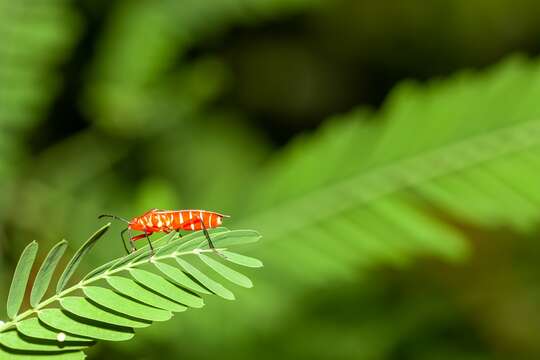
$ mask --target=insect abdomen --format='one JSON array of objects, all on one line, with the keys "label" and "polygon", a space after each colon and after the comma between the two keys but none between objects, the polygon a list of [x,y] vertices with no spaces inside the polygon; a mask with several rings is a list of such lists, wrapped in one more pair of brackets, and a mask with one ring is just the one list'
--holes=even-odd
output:
[{"label": "insect abdomen", "polygon": [[178,224],[180,229],[185,230],[193,231],[202,230],[203,228],[201,221],[199,219],[204,223],[204,227],[209,228],[213,228],[221,226],[224,215],[217,213],[208,211],[200,210],[183,210],[177,212],[178,216]]}]

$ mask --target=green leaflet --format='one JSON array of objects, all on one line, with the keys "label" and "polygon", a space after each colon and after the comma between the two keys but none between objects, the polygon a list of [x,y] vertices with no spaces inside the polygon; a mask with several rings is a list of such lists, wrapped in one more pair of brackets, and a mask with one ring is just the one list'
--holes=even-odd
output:
[{"label": "green leaflet", "polygon": [[229,290],[219,283],[213,280],[207,276],[198,269],[186,261],[178,257],[177,256],[176,260],[181,267],[203,285],[211,291],[217,295],[225,299],[230,300],[234,300],[235,298],[234,294]]},{"label": "green leaflet", "polygon": [[120,313],[140,319],[152,321],[165,321],[171,318],[172,316],[171,312],[142,304],[131,300],[109,289],[93,286],[83,288],[83,290],[86,296],[95,302],[102,306]]},{"label": "green leaflet", "polygon": [[45,341],[41,340],[37,341],[31,339],[20,334],[15,330],[10,330],[0,334],[0,344],[11,349],[18,350],[52,352],[57,352],[67,350],[80,350],[86,348],[88,345],[68,345],[55,341]]},{"label": "green leaflet", "polygon": [[253,285],[250,279],[244,275],[228,267],[208,256],[203,254],[198,254],[199,258],[210,267],[226,279],[242,287],[251,288]]},{"label": "green leaflet", "polygon": [[43,262],[37,275],[33,286],[30,299],[30,303],[32,307],[36,307],[46,292],[54,272],[57,266],[67,247],[67,240],[62,240],[53,247],[48,254],[46,258]]},{"label": "green leaflet", "polygon": [[176,267],[170,265],[162,262],[157,261],[153,263],[159,270],[171,280],[177,284],[184,287],[197,292],[205,294],[212,294],[207,289],[202,286],[197,282],[193,280],[182,271]]},{"label": "green leaflet", "polygon": [[[257,231],[249,230],[233,230],[226,232],[220,233],[214,236],[211,236],[211,240],[216,247],[225,247],[253,243],[258,241],[261,239],[261,235]],[[199,248],[208,248],[208,244],[205,238],[205,240],[199,243]]]},{"label": "green leaflet", "polygon": [[94,233],[81,247],[74,255],[66,267],[59,280],[57,285],[56,292],[59,293],[62,291],[77,268],[85,254],[92,248],[95,244],[108,230],[111,224],[108,223]]},{"label": "green leaflet", "polygon": [[[17,323],[17,330],[22,334],[29,337],[39,339],[47,340],[58,341],[59,331],[55,331],[46,326],[36,317],[30,318]],[[66,334],[64,341],[67,343],[71,341],[86,342],[92,342],[92,340],[87,338],[70,335]]]},{"label": "green leaflet", "polygon": [[124,295],[154,307],[174,312],[180,312],[185,311],[187,307],[161,296],[154,292],[147,289],[131,279],[119,276],[111,276],[106,278],[107,282],[116,290]]},{"label": "green leaflet", "polygon": [[188,292],[160,276],[141,269],[130,269],[130,274],[140,283],[158,293],[184,305],[198,308],[204,305],[203,299],[198,296]]},{"label": "green leaflet", "polygon": [[263,267],[263,263],[259,260],[258,259],[239,254],[228,251],[221,251],[221,253],[225,256],[225,260],[240,265],[248,267],[256,268]]},{"label": "green leaflet", "polygon": [[12,319],[14,319],[18,312],[22,303],[31,270],[37,253],[38,247],[38,243],[34,241],[27,245],[18,261],[14,274],[8,297],[7,306],[7,315]]},{"label": "green leaflet", "polygon": [[60,303],[63,308],[70,313],[86,319],[99,321],[118,326],[137,328],[143,328],[151,325],[151,321],[133,318],[123,314],[114,312],[108,309],[106,310],[98,305],[83,297],[70,296],[60,299]]},{"label": "green leaflet", "polygon": [[84,336],[99,340],[120,341],[130,340],[134,335],[133,330],[129,328],[114,326],[105,323],[93,322],[87,322],[80,318],[71,316],[59,309],[45,309],[39,311],[38,314],[39,319],[49,326],[59,330],[77,335]]}]

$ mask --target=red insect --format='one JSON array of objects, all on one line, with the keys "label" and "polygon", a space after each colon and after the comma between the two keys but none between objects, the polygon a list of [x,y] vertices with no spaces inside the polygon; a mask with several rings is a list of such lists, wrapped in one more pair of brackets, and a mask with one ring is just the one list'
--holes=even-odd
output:
[{"label": "red insect", "polygon": [[124,237],[124,232],[133,230],[140,231],[144,233],[130,238],[131,252],[135,251],[134,241],[144,238],[146,238],[153,253],[153,248],[149,236],[156,232],[163,232],[167,234],[176,231],[184,230],[191,231],[203,230],[205,236],[208,241],[210,248],[215,249],[211,240],[207,229],[213,228],[221,226],[224,217],[229,217],[229,216],[214,212],[203,210],[169,210],[151,209],[142,215],[134,218],[130,221],[118,216],[106,214],[101,215],[97,218],[109,217],[126,222],[128,225],[126,229],[122,230],[121,235],[125,249],[129,254]]}]

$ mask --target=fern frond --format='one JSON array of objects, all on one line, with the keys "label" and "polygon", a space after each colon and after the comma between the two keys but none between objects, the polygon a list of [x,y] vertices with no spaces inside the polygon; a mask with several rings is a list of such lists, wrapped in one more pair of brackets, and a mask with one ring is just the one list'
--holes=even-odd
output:
[{"label": "fern frond", "polygon": [[53,272],[67,244],[64,240],[54,247],[44,261],[33,285],[31,300],[31,308],[23,312],[19,311],[37,251],[37,243],[33,242],[24,250],[15,272],[8,302],[8,311],[11,321],[0,323],[0,358],[15,356],[32,356],[74,359],[84,358],[83,350],[95,344],[96,340],[123,341],[133,338],[136,329],[150,326],[152,322],[169,320],[174,313],[202,307],[204,302],[200,294],[214,294],[230,300],[235,299],[232,292],[200,270],[201,266],[240,286],[251,287],[252,283],[246,276],[213,258],[219,252],[233,263],[259,268],[263,264],[257,260],[227,251],[225,246],[254,242],[261,238],[257,232],[249,230],[231,231],[225,228],[214,229],[210,232],[217,250],[208,248],[208,242],[202,232],[196,232],[182,238],[166,236],[154,242],[154,253],[146,246],[128,255],[111,261],[88,273],[83,279],[73,286],[65,288],[71,276],[86,253],[109,230],[109,223],[96,232],[75,254],[60,277],[55,295],[41,302],[41,298],[47,289]]},{"label": "fern frond", "polygon": [[[510,226],[519,231],[530,231],[540,220],[540,150],[540,65],[517,58],[506,62],[489,71],[476,74],[466,72],[449,80],[433,82],[427,86],[405,83],[390,96],[379,115],[361,111],[333,119],[314,135],[301,138],[280,155],[260,178],[246,212],[254,215],[239,225],[259,224],[270,246],[259,250],[296,289],[301,284],[321,284],[331,278],[351,276],[353,269],[381,263],[401,264],[420,254],[439,255],[447,259],[459,260],[468,254],[468,246],[460,230],[425,210],[427,205],[462,221],[482,226]],[[308,279],[299,272],[300,264],[315,272]],[[284,251],[294,259],[283,260]]]}]

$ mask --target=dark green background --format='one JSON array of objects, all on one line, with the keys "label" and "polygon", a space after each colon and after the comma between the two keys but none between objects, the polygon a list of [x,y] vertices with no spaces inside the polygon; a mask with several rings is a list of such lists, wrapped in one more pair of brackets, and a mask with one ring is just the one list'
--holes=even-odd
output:
[{"label": "dark green background", "polygon": [[[268,266],[252,274],[256,288],[239,292],[235,303],[212,298],[205,308],[176,316],[174,320],[138,332],[136,339],[126,343],[101,343],[90,351],[90,358],[174,359],[529,359],[540,358],[540,285],[538,230],[535,226],[519,232],[502,221],[491,227],[464,220],[441,209],[427,207],[425,212],[457,228],[466,237],[469,255],[452,262],[439,254],[421,251],[398,261],[367,260],[361,263],[339,262],[352,250],[347,242],[362,241],[361,232],[335,233],[319,248],[310,250],[309,236],[297,240],[294,234],[276,239],[270,229],[310,216],[309,212],[273,214],[272,221],[260,222],[258,215],[317,187],[345,179],[354,167],[335,177],[336,168],[324,158],[324,150],[307,152],[341,122],[328,120],[348,113],[377,111],[397,83],[412,79],[421,84],[448,77],[455,72],[489,67],[516,53],[534,58],[540,50],[540,2],[532,0],[369,1],[365,0],[310,0],[24,1],[0,0],[0,202],[1,298],[3,302],[18,254],[31,239],[39,240],[41,260],[50,246],[64,236],[71,243],[70,253],[101,223],[96,217],[105,211],[130,218],[152,208],[200,208],[232,214],[230,228],[247,227],[262,231],[263,239],[253,250]],[[118,225],[98,244],[85,264],[87,270],[123,252]],[[310,172],[299,170],[287,161],[291,155],[303,157],[315,164]],[[309,203],[308,210],[329,211],[347,199],[346,193],[332,204]],[[325,263],[308,258],[311,250],[331,260]],[[348,151],[352,165],[364,154]],[[402,142],[414,144],[414,127]],[[338,137],[333,144],[348,141]]]}]

